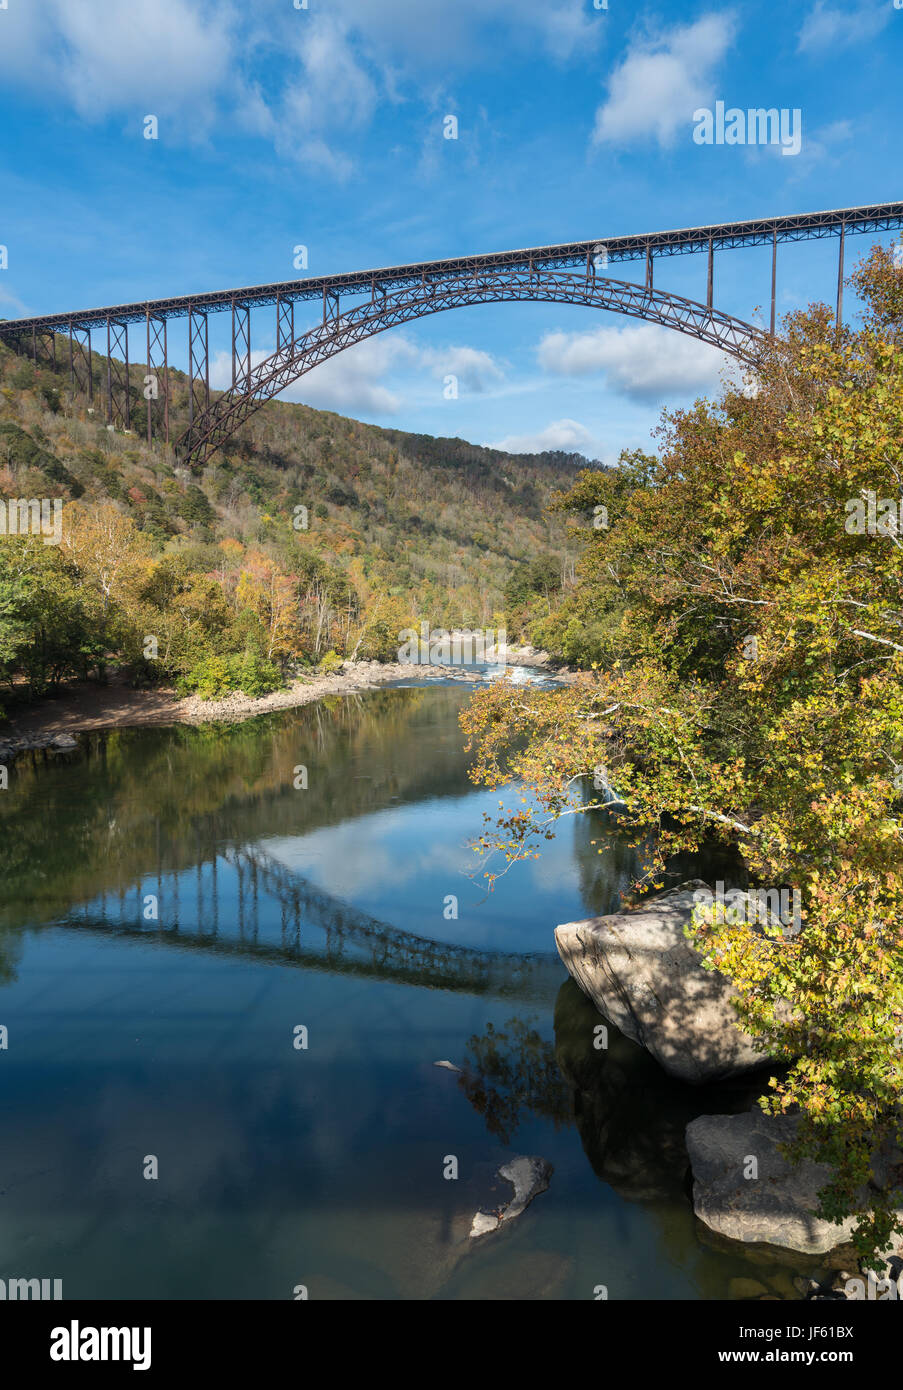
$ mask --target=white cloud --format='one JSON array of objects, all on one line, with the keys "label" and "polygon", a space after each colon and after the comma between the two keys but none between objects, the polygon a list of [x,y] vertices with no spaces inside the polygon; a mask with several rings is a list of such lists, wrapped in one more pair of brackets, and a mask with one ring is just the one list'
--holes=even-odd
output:
[{"label": "white cloud", "polygon": [[788,182],[796,182],[809,176],[815,166],[824,164],[837,165],[849,158],[849,143],[856,135],[856,127],[848,120],[842,119],[819,128],[810,134],[804,129],[800,153],[788,159],[781,158],[781,147],[777,145],[750,145],[746,147],[746,158],[752,163],[778,156],[782,165],[781,172],[786,175]]},{"label": "white cloud", "polygon": [[302,377],[284,392],[282,398],[301,401],[318,409],[332,410],[345,414],[394,415],[403,404],[400,394],[385,382],[385,378],[417,357],[417,349],[404,337],[380,335],[351,347],[330,358]]},{"label": "white cloud", "polygon": [[728,360],[721,350],[657,324],[638,324],[572,333],[555,332],[545,335],[537,349],[540,366],[550,373],[572,377],[604,372],[610,385],[636,401],[655,402],[665,396],[701,391],[713,387]]},{"label": "white cloud", "polygon": [[603,12],[588,12],[582,0],[520,0],[513,6],[510,0],[456,0],[451,4],[427,3],[421,0],[333,0],[331,8],[364,37],[373,50],[383,56],[390,51],[394,63],[403,63],[411,69],[445,72],[449,64],[496,60],[498,52],[498,28],[504,26],[506,47],[535,51],[537,37],[545,53],[559,62],[590,53],[604,39],[607,17]]},{"label": "white cloud", "polygon": [[301,162],[323,168],[341,177],[348,177],[352,168],[351,159],[337,151],[327,136],[350,133],[361,128],[371,119],[378,101],[377,86],[355,55],[347,31],[331,17],[314,18],[298,36],[295,51],[299,69],[297,78],[289,84],[272,113],[272,129],[277,153],[298,157]]},{"label": "white cloud", "polygon": [[[211,390],[224,390],[231,386],[232,355],[229,350],[217,352],[209,359],[209,379]],[[251,350],[251,366],[255,367],[269,356],[271,352],[264,350]]]},{"label": "white cloud", "polygon": [[[385,349],[389,346],[377,338],[347,349],[324,362],[289,385],[279,396],[281,400],[304,403],[313,407],[345,414],[367,414],[390,415],[397,412],[401,404],[400,397],[383,384],[382,379],[399,354]],[[231,384],[231,353],[223,350],[210,359],[210,386],[216,390],[226,390]],[[271,355],[269,351],[254,350],[251,355],[252,368]]]},{"label": "white cloud", "polygon": [[[466,390],[479,394],[501,382],[505,376],[490,354],[467,346],[452,346],[444,348],[421,347],[402,333],[378,335],[341,351],[295,381],[281,393],[281,399],[306,403],[316,408],[336,411],[343,414],[394,415],[408,402],[418,379],[428,372],[430,379],[442,379],[453,373]],[[231,352],[222,350],[210,360],[210,386],[219,391],[231,385]],[[272,353],[270,349],[252,352],[252,366],[256,366]]]},{"label": "white cloud", "polygon": [[543,429],[533,433],[507,435],[504,439],[484,446],[512,453],[537,453],[560,450],[570,452],[593,453],[594,441],[590,431],[574,419],[565,418],[552,422]]},{"label": "white cloud", "polygon": [[586,59],[605,32],[604,16],[585,13],[581,0],[509,0],[459,0],[446,7],[418,0],[332,0],[326,9],[295,10],[287,0],[268,0],[257,9],[226,0],[17,0],[3,15],[0,79],[63,98],[83,119],[102,119],[116,114],[178,116],[160,138],[187,143],[210,134],[217,116],[271,142],[278,155],[343,178],[352,172],[351,140],[372,120],[381,103],[398,104],[413,93],[422,101],[446,86],[451,71],[496,62],[500,43],[529,57],[537,47],[556,60]]},{"label": "white cloud", "polygon": [[227,82],[234,53],[235,14],[229,5],[215,6],[195,0],[128,0],[127,5],[108,0],[100,11],[95,0],[46,0],[42,6],[13,6],[3,17],[3,44],[0,50],[0,72],[5,79],[45,87],[48,82],[64,93],[80,116],[93,120],[116,110],[133,109],[140,100],[147,115],[189,110],[209,113],[210,96]]},{"label": "white cloud", "polygon": [[0,46],[0,75],[7,82],[39,88],[48,82],[56,82],[57,72],[48,37],[52,17],[49,10],[33,5],[15,5],[2,13],[2,42]]},{"label": "white cloud", "polygon": [[816,0],[814,7],[807,16],[798,36],[798,50],[802,52],[823,52],[874,39],[892,17],[890,0],[862,0],[857,4],[848,4],[841,8],[829,5],[825,0]]},{"label": "white cloud", "polygon": [[489,353],[465,346],[440,349],[425,349],[421,355],[421,361],[428,367],[435,378],[443,379],[450,374],[456,376],[465,389],[475,393],[482,393],[494,385],[499,385],[504,379],[504,372]]},{"label": "white cloud", "polygon": [[[848,157],[848,151],[841,147],[848,146],[855,133],[852,123],[847,120],[838,120],[818,129],[814,135],[805,140],[802,152],[803,159],[811,164],[829,161],[837,163],[840,159]],[[794,159],[791,174],[799,174],[803,166]]]},{"label": "white cloud", "polygon": [[713,71],[724,56],[733,36],[735,23],[731,14],[711,14],[690,25],[676,28],[655,39],[642,39],[632,46],[625,60],[612,74],[608,83],[608,99],[597,111],[593,135],[593,144],[613,143],[621,144],[647,137],[655,138],[663,147],[673,143],[677,130],[691,130],[694,110],[714,100]]},{"label": "white cloud", "polygon": [[426,875],[442,872],[451,875],[461,875],[469,866],[469,849],[438,839],[417,852],[404,837],[405,848],[402,853],[400,828],[423,820],[425,809],[418,807],[389,812],[377,812],[355,820],[351,825],[331,827],[299,837],[263,839],[261,846],[268,856],[294,873],[309,879],[329,894],[346,901],[356,894],[372,894],[382,888],[402,886]]},{"label": "white cloud", "polygon": [[15,294],[0,287],[0,304],[8,306],[16,311],[15,317],[23,316],[27,316],[28,311],[26,306]]},{"label": "white cloud", "polygon": [[606,21],[604,12],[595,11],[591,14],[582,10],[580,5],[566,4],[556,6],[540,0],[535,19],[550,56],[562,62],[570,59],[580,53],[592,52],[603,34]]}]

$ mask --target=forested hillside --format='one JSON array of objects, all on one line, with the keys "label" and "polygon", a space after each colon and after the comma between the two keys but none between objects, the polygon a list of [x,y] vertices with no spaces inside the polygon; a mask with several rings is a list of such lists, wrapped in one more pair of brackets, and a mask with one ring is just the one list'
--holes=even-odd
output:
[{"label": "forested hillside", "polygon": [[[296,404],[270,402],[196,475],[163,443],[147,444],[143,365],[131,365],[131,432],[108,429],[105,420],[103,359],[93,356],[94,410],[70,389],[66,340],[57,341],[57,366],[36,365],[0,346],[0,498],[60,499],[64,504],[62,541],[51,546],[38,537],[4,537],[0,550],[0,677],[8,694],[41,692],[67,678],[104,672],[111,660],[125,663],[138,681],[178,680],[201,693],[272,686],[290,664],[395,655],[399,630],[425,620],[433,627],[515,625],[525,601],[544,602],[574,567],[563,523],[545,510],[554,491],[571,486],[585,459],[563,453],[515,456],[465,443],[387,430]],[[172,438],[187,425],[187,377],[170,371]]]}]

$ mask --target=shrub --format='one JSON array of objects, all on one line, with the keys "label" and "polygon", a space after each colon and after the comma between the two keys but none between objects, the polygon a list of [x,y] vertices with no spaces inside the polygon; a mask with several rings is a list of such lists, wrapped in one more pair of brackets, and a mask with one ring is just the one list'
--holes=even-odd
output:
[{"label": "shrub", "polygon": [[245,656],[240,659],[240,683],[239,687],[246,696],[256,698],[282,687],[284,683],[280,669],[272,663],[255,656]]},{"label": "shrub", "polygon": [[342,667],[344,663],[344,659],[337,654],[334,650],[329,650],[322,658],[319,663],[319,669],[322,674],[332,674],[338,672]]},{"label": "shrub", "polygon": [[180,695],[196,694],[203,700],[220,699],[238,690],[249,698],[257,698],[282,686],[284,682],[277,667],[255,655],[245,653],[226,656],[207,656],[196,663],[187,674],[176,683]]}]

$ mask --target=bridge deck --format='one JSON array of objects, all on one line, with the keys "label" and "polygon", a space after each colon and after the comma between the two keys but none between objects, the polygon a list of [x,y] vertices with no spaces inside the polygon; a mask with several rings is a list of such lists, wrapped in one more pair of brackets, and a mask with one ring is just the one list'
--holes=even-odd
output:
[{"label": "bridge deck", "polygon": [[35,331],[87,329],[107,324],[108,319],[120,324],[184,317],[189,314],[225,311],[235,306],[327,299],[349,293],[383,292],[470,271],[545,269],[589,266],[603,246],[611,263],[753,245],[770,244],[893,229],[903,226],[903,201],[770,218],[718,224],[437,260],[98,308],[73,311],[0,322],[0,338]]}]

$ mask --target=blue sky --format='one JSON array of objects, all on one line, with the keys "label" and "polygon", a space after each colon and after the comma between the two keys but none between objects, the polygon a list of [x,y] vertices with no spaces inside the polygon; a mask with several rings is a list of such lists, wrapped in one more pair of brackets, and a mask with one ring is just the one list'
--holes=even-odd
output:
[{"label": "blue sky", "polygon": [[[783,0],[776,3],[648,5],[588,0],[309,0],[307,9],[289,0],[0,0],[1,243],[8,247],[8,269],[0,273],[0,313],[10,317],[294,278],[293,247],[307,245],[311,275],[431,258],[899,199],[903,12],[892,0]],[[384,425],[517,448],[566,447],[612,462],[622,446],[647,445],[661,410],[715,389],[724,365],[715,351],[674,333],[585,308],[516,304],[458,309],[391,331],[342,354],[290,388],[286,396]],[[693,112],[722,100],[729,106],[800,109],[800,153],[787,156],[776,146],[700,145],[693,140]],[[834,295],[836,242],[780,248],[779,311]],[[716,305],[749,320],[769,293],[770,252],[744,249],[716,257]],[[656,284],[704,299],[704,257],[659,262]],[[225,384],[225,316],[211,319],[215,384]],[[255,344],[261,355],[275,345],[272,309],[254,315]],[[185,365],[184,324],[173,326],[172,358]],[[442,384],[450,372],[459,379],[459,398],[446,400]],[[148,114],[158,118],[158,139],[143,138]],[[443,138],[448,115],[458,118],[458,139]],[[638,262],[615,270],[626,279],[642,275]],[[851,239],[849,265],[870,240]]]}]

